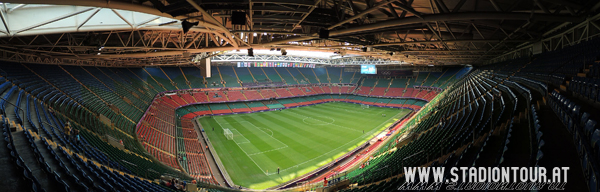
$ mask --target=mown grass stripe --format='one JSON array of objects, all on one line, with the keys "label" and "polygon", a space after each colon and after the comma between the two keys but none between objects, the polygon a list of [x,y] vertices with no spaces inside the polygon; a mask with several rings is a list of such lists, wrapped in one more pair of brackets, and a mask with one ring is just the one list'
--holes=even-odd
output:
[{"label": "mown grass stripe", "polygon": [[[199,121],[203,126],[212,144],[235,184],[256,189],[263,189],[277,185],[311,171],[329,162],[351,150],[379,132],[385,124],[389,124],[393,116],[399,113],[407,114],[408,110],[372,107],[368,109],[362,109],[360,105],[338,102],[276,111],[209,117],[200,118]],[[251,142],[239,147],[234,141],[227,140],[224,136],[222,129],[217,121],[231,129],[236,129]],[[277,167],[281,168],[281,174],[275,174]],[[386,113],[389,117],[381,117],[381,113]],[[241,147],[247,150],[245,154]],[[216,131],[211,131],[214,126]],[[361,133],[364,128],[365,134]],[[269,174],[264,174],[268,170]]]}]

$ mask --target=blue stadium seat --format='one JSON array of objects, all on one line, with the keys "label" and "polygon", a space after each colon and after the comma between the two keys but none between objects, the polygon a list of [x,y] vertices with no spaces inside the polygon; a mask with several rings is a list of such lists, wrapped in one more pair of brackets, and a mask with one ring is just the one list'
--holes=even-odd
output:
[{"label": "blue stadium seat", "polygon": [[584,112],[581,116],[581,118],[579,122],[577,124],[578,126],[583,128],[587,122],[590,117],[590,114],[588,112]]},{"label": "blue stadium seat", "polygon": [[589,119],[586,123],[583,130],[584,130],[584,134],[587,136],[590,136],[596,128],[596,124],[597,122],[595,120]]},{"label": "blue stadium seat", "polygon": [[596,129],[591,135],[590,137],[590,141],[591,145],[597,153],[600,152],[600,129]]}]

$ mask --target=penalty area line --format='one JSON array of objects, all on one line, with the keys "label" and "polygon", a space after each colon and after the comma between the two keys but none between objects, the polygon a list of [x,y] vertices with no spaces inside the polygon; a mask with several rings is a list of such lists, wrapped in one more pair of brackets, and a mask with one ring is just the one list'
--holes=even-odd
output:
[{"label": "penalty area line", "polygon": [[[234,140],[234,144],[235,142],[236,144],[251,160],[265,175],[269,176],[270,175],[266,172],[265,171],[250,155],[236,142]],[[216,121],[223,130],[224,128],[221,124],[220,122],[215,119],[215,123]]]}]

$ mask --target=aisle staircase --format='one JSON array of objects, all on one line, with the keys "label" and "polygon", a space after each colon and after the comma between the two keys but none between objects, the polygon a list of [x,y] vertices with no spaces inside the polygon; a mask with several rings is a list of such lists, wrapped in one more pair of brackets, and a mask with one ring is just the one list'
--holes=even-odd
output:
[{"label": "aisle staircase", "polygon": [[280,78],[283,82],[284,80],[285,85],[288,85],[284,78],[282,77],[276,69],[277,68],[273,68],[274,70]]},{"label": "aisle staircase", "polygon": [[179,86],[178,88],[177,83],[174,82],[161,67],[158,67],[161,71],[167,78],[174,87],[178,90],[179,90]]}]

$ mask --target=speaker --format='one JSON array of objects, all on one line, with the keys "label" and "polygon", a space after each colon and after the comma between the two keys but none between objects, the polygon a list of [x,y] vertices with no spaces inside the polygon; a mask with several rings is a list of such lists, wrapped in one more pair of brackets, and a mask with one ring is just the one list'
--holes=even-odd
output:
[{"label": "speaker", "polygon": [[253,48],[250,48],[246,51],[248,51],[248,56],[253,57],[254,56],[253,53]]},{"label": "speaker", "polygon": [[233,11],[231,15],[231,21],[232,25],[245,25],[246,23],[246,13],[244,12],[237,12]]},{"label": "speaker", "polygon": [[320,28],[319,34],[319,38],[325,39],[329,38],[329,30],[322,28],[321,30]]},{"label": "speaker", "polygon": [[201,75],[207,78],[210,78],[211,76],[211,59],[209,58],[204,58],[206,59],[201,59],[200,62]]},{"label": "speaker", "polygon": [[186,21],[188,20],[184,20],[181,22],[182,26],[183,32],[186,33],[194,26],[196,26],[200,23],[199,22],[195,22],[193,23]]}]

